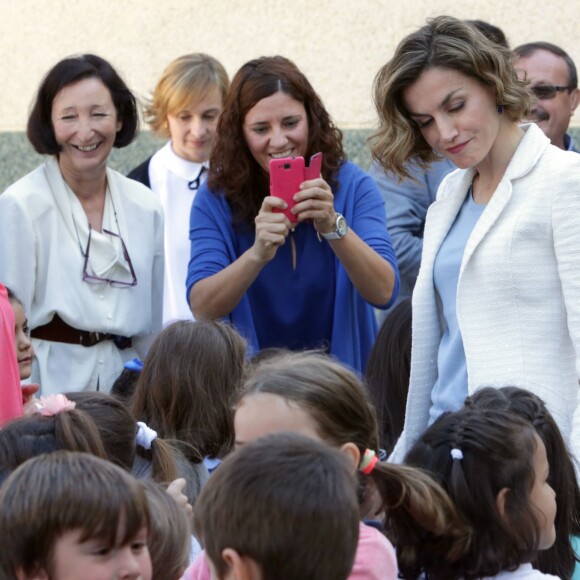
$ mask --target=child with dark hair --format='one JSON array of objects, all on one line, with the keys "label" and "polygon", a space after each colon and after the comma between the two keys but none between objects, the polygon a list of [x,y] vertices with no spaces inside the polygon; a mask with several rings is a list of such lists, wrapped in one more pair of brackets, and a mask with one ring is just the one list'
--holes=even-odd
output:
[{"label": "child with dark hair", "polygon": [[415,443],[406,455],[405,464],[428,471],[445,489],[455,504],[463,520],[472,530],[471,542],[458,551],[455,561],[445,561],[428,550],[416,550],[412,540],[416,532],[409,526],[409,536],[401,536],[398,555],[401,570],[405,577],[413,578],[423,571],[430,578],[473,580],[485,577],[538,579],[555,577],[533,569],[531,563],[538,551],[550,548],[554,543],[556,535],[554,523],[556,512],[555,494],[548,481],[549,467],[545,445],[529,421],[503,410],[478,408],[473,407],[443,414]]},{"label": "child with dark hair", "polygon": [[231,414],[231,407],[238,393],[244,368],[246,343],[233,328],[223,323],[214,321],[178,321],[166,327],[152,344],[137,382],[131,406],[133,415],[157,431],[160,437],[175,440],[183,443],[181,450],[203,479],[207,479],[207,472],[201,463],[207,458],[221,458],[230,450],[233,442],[233,428]]},{"label": "child with dark hair", "polygon": [[506,387],[498,389],[487,387],[477,391],[465,401],[466,407],[482,409],[498,409],[511,412],[529,421],[534,427],[545,446],[550,468],[548,482],[555,492],[557,509],[555,518],[556,540],[552,547],[539,553],[533,565],[543,572],[550,573],[565,579],[571,578],[577,566],[578,558],[574,551],[573,538],[580,536],[580,491],[576,477],[574,462],[566,445],[562,435],[553,417],[539,397],[527,390],[515,387]]},{"label": "child with dark hair", "polygon": [[359,514],[356,483],[345,455],[306,436],[289,433],[280,433],[265,437],[244,447],[227,458],[212,477],[201,493],[194,515],[194,527],[202,542],[217,578],[244,577],[265,580],[338,580],[347,578],[353,565],[359,533]]},{"label": "child with dark hair", "polygon": [[111,387],[111,394],[121,400],[125,403],[129,404],[135,390],[136,384],[143,366],[143,363],[138,357],[124,363],[124,368]]},{"label": "child with dark hair", "polygon": [[365,382],[369,390],[370,397],[376,409],[379,429],[379,443],[390,455],[403,429],[409,384],[411,351],[412,317],[411,301],[407,299],[400,302],[388,315],[382,325],[374,345],[369,356],[365,373]]},{"label": "child with dark hair", "polygon": [[160,483],[167,484],[179,477],[187,480],[184,492],[190,504],[194,504],[201,488],[202,479],[198,470],[194,469],[182,454],[177,445],[160,437],[158,433],[143,422],[137,422],[124,404],[111,395],[101,392],[84,391],[67,393],[68,398],[76,403],[77,407],[90,415],[98,429],[109,459],[133,473],[137,478],[150,478]]},{"label": "child with dark hair", "polygon": [[33,369],[31,369],[34,356],[34,349],[31,340],[28,320],[22,302],[10,288],[6,288],[9,302],[13,310],[15,322],[14,328],[15,336],[15,343],[20,379],[22,381],[30,378]]},{"label": "child with dark hair", "polygon": [[22,397],[20,386],[18,363],[15,354],[15,342],[14,329],[15,325],[14,314],[10,304],[7,289],[0,283],[0,391],[2,403],[0,407],[0,426],[7,421],[22,415]]},{"label": "child with dark hair", "polygon": [[21,465],[6,481],[0,491],[0,576],[3,580],[42,579],[63,580],[85,578],[137,578],[151,580],[152,576],[148,544],[149,517],[145,493],[134,478],[112,463],[88,454],[59,451],[34,458]]},{"label": "child with dark hair", "polygon": [[139,480],[147,498],[150,516],[150,532],[149,551],[152,565],[153,579],[179,580],[188,566],[192,547],[190,522],[184,511],[165,489],[156,482],[149,480]]},{"label": "child with dark hair", "polygon": [[21,417],[7,423],[0,431],[0,484],[20,465],[32,457],[61,450],[84,452],[103,458],[107,457],[99,432],[91,417],[80,409],[75,408],[75,403],[69,400],[63,395],[52,395],[36,401],[36,413],[26,417]]},{"label": "child with dark hair", "polygon": [[[319,352],[289,352],[268,359],[254,368],[245,381],[242,398],[236,406],[234,422],[237,449],[265,435],[282,431],[300,433],[339,449],[349,459],[352,475],[356,473],[359,484],[360,517],[378,510],[387,513],[387,528],[394,542],[414,521],[421,530],[421,550],[428,546],[442,559],[452,558],[457,549],[469,541],[469,533],[446,494],[431,478],[417,470],[402,466],[378,462],[378,437],[375,411],[359,378],[342,364]],[[397,561],[392,544],[376,529],[361,522],[356,557],[349,579],[397,579]],[[209,578],[209,570],[202,574],[203,562],[199,557],[192,566],[192,578],[201,579]]]}]

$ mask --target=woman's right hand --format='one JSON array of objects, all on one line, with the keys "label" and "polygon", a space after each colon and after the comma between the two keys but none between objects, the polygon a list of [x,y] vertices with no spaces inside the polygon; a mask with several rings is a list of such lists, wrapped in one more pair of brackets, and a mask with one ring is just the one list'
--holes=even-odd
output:
[{"label": "woman's right hand", "polygon": [[286,209],[287,203],[279,197],[267,196],[264,199],[259,212],[255,220],[255,225],[256,231],[254,244],[252,248],[255,257],[260,261],[265,263],[271,261],[274,257],[278,248],[284,244],[289,233],[293,228],[292,224],[284,214],[272,211],[275,208],[282,209]]}]

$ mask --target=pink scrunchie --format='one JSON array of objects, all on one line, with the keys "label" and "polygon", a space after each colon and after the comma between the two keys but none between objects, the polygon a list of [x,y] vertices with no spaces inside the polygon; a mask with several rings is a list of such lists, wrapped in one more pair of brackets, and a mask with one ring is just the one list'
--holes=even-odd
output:
[{"label": "pink scrunchie", "polygon": [[70,401],[64,394],[54,394],[56,395],[41,396],[39,400],[40,406],[38,410],[38,413],[43,416],[53,416],[61,412],[73,410],[76,406],[76,402]]}]

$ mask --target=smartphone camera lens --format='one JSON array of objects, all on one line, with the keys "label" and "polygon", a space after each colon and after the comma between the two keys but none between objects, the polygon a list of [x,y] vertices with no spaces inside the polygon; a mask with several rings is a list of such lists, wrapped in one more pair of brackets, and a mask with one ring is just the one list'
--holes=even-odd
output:
[{"label": "smartphone camera lens", "polygon": [[284,167],[283,165],[284,169],[286,169],[287,170],[291,168],[291,164],[289,163],[284,163]]}]

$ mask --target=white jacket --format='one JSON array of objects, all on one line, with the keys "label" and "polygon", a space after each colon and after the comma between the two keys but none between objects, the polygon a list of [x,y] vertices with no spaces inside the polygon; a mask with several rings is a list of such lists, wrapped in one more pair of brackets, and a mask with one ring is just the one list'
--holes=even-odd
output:
[{"label": "white jacket", "polygon": [[[555,148],[536,125],[523,126],[525,133],[501,181],[470,236],[462,260],[457,291],[457,315],[466,354],[469,394],[484,386],[516,386],[529,389],[544,400],[576,455],[580,458],[580,418],[578,401],[580,368],[580,155]],[[442,332],[433,279],[433,268],[436,255],[459,211],[474,175],[474,169],[455,171],[444,180],[427,216],[421,266],[413,297],[413,329],[411,374],[404,430],[392,456],[392,461],[400,461],[413,443],[427,427],[433,386],[437,378],[437,354]]]},{"label": "white jacket", "polygon": [[[82,280],[85,250],[88,234],[88,221],[78,200],[66,186],[55,158],[49,158],[47,162],[12,185],[0,197],[0,281],[15,291],[23,302],[32,329],[48,323],[56,313],[69,325],[81,330],[109,333],[135,337],[134,348],[121,351],[109,340],[90,347],[33,339],[36,356],[32,379],[40,383],[43,394],[99,387],[107,391],[123,368],[123,362],[138,355],[144,356],[148,344],[161,327],[163,288],[163,214],[161,205],[148,188],[107,168],[108,195],[103,218],[103,226],[116,233],[118,228],[125,243],[137,277],[137,286],[129,288],[115,288],[108,284],[88,284]],[[98,246],[100,235],[93,233],[89,261],[95,267],[99,261]],[[117,278],[116,262],[110,251],[103,259],[113,264],[111,278]],[[122,270],[126,262],[117,259]],[[127,272],[122,272],[125,279],[130,277]]]}]

